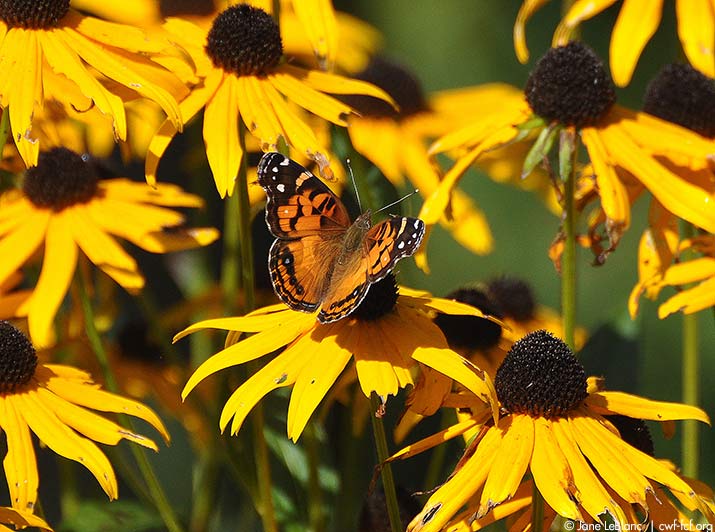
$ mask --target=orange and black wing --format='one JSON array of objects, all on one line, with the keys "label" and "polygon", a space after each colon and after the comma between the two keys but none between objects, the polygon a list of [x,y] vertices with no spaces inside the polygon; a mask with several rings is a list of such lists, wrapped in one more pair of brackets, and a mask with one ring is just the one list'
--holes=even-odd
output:
[{"label": "orange and black wing", "polygon": [[298,163],[276,152],[263,154],[257,169],[258,182],[267,193],[266,221],[271,233],[278,238],[291,239],[325,232],[329,233],[345,231],[351,223],[346,209],[338,197],[318,178]]},{"label": "orange and black wing", "polygon": [[392,217],[373,226],[368,232],[365,239],[365,254],[367,258],[367,272],[368,280],[373,283],[385,277],[394,267],[399,260],[415,253],[419,247],[425,234],[425,226],[421,219],[406,217]]},{"label": "orange and black wing", "polygon": [[349,258],[343,255],[344,263],[335,262],[330,282],[326,289],[318,319],[322,323],[327,323],[339,320],[353,312],[366,296],[370,285],[367,274],[366,256],[359,248]]}]

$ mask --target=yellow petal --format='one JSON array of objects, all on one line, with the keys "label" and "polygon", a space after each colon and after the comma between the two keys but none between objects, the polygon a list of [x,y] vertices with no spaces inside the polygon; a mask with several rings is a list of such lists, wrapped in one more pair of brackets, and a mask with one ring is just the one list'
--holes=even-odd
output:
[{"label": "yellow petal", "polygon": [[626,517],[621,508],[605,488],[594,472],[591,466],[584,457],[575,439],[568,418],[559,418],[552,421],[550,425],[557,442],[564,455],[572,474],[576,491],[575,496],[578,501],[593,519],[600,519],[600,515],[606,510],[618,523],[622,524],[626,522]]},{"label": "yellow petal", "polygon": [[231,434],[236,434],[240,429],[246,417],[250,411],[267,393],[278,388],[292,385],[305,364],[309,364],[311,353],[317,347],[308,334],[304,335],[253,375],[236,390],[228,399],[221,413],[219,424],[221,431],[224,431],[229,421],[233,418],[231,425]]},{"label": "yellow petal", "polygon": [[604,432],[611,432],[601,426],[593,417],[577,415],[568,418],[570,427],[579,448],[608,486],[629,503],[638,504],[645,509],[645,494],[651,487],[644,475],[617,450],[603,442]]},{"label": "yellow petal", "polygon": [[291,393],[287,419],[287,427],[288,437],[296,443],[312,414],[352,357],[351,352],[340,346],[335,340],[335,335],[338,329],[346,327],[339,322],[318,328],[313,335],[313,340],[318,345],[312,350],[311,363],[303,366],[296,378],[295,384]]},{"label": "yellow petal", "polygon": [[715,232],[715,197],[696,186],[690,184],[670,171],[643,152],[627,134],[615,124],[611,124],[600,131],[600,135],[607,147],[613,164],[619,165],[632,174],[671,212],[711,232]]},{"label": "yellow petal", "polygon": [[409,412],[420,414],[422,416],[429,416],[434,414],[441,407],[444,400],[452,389],[452,380],[441,373],[428,366],[421,366],[419,379],[406,400],[406,407],[409,408]]},{"label": "yellow petal", "polygon": [[71,218],[59,213],[51,217],[47,230],[42,268],[35,290],[29,304],[28,319],[30,334],[35,345],[44,346],[50,345],[53,335],[53,324],[57,311],[63,300],[68,290],[74,274],[78,255],[77,245],[72,237]]},{"label": "yellow petal", "polygon": [[40,105],[44,99],[42,91],[42,51],[35,31],[14,28],[23,33],[22,46],[23,59],[16,66],[11,76],[16,80],[21,80],[12,92],[12,97],[9,102],[10,121],[14,139],[21,156],[28,166],[36,165],[39,152],[39,141],[32,132],[32,125],[35,108]]},{"label": "yellow petal", "polygon": [[240,364],[257,358],[289,344],[304,331],[304,320],[293,319],[284,323],[279,327],[267,329],[224,349],[203,362],[190,377],[182,392],[183,400],[199,382],[216,372],[231,366]]},{"label": "yellow petal", "polygon": [[14,231],[0,239],[0,257],[4,257],[0,262],[0,280],[4,280],[17,271],[37,249],[44,239],[46,230],[50,217],[50,210],[37,209],[29,212],[22,222]]},{"label": "yellow petal", "polygon": [[388,93],[376,86],[370,83],[320,71],[314,70],[309,70],[286,64],[284,64],[275,71],[288,74],[301,81],[316,90],[333,94],[356,94],[370,96],[383,100],[389,103],[396,109],[399,107]]},{"label": "yellow petal", "polygon": [[534,421],[529,415],[511,415],[500,420],[498,428],[503,434],[500,445],[489,472],[480,500],[480,505],[477,514],[478,518],[484,516],[494,507],[513,496],[522,480],[529,465],[534,447]]},{"label": "yellow petal", "polygon": [[312,46],[315,54],[319,61],[325,68],[330,69],[335,61],[338,50],[338,34],[339,30],[335,12],[331,0],[302,0],[292,4],[296,15],[299,19]]},{"label": "yellow petal", "polygon": [[613,79],[616,85],[623,87],[629,83],[639,57],[646,44],[654,34],[660,22],[663,4],[663,0],[624,0],[613,30],[610,46],[610,63]]},{"label": "yellow petal", "polygon": [[220,235],[219,230],[212,228],[195,228],[184,228],[176,229],[170,228],[166,230],[151,232],[143,236],[137,243],[141,248],[153,253],[165,253],[181,251],[192,249],[209,245],[218,239]]},{"label": "yellow petal", "polygon": [[573,520],[584,521],[574,499],[573,495],[574,478],[567,460],[559,445],[555,434],[552,430],[552,422],[542,417],[536,417],[534,421],[534,445],[530,468],[537,488],[549,506],[555,510],[560,516]]},{"label": "yellow petal", "polygon": [[201,321],[191,325],[174,336],[173,343],[197,331],[207,329],[217,329],[230,331],[253,332],[259,332],[281,325],[292,318],[303,321],[306,328],[311,326],[315,320],[312,316],[292,311],[285,310],[285,306],[281,304],[277,306],[277,311],[267,314],[263,313],[255,315],[254,313],[240,317],[219,318],[206,320]]},{"label": "yellow petal", "polygon": [[[351,142],[355,149],[377,166],[393,185],[398,186],[402,185],[404,181],[400,167],[400,160],[396,156],[398,148],[401,143],[401,130],[394,120],[355,116],[350,118],[348,129]],[[416,184],[418,188],[423,188],[422,184]]]},{"label": "yellow petal", "polygon": [[34,515],[29,511],[21,511],[10,508],[0,507],[0,522],[13,524],[16,528],[35,527],[52,532],[52,530],[48,524],[44,520],[39,517]]},{"label": "yellow petal", "polygon": [[673,313],[680,311],[689,314],[708,308],[715,305],[715,278],[712,278],[695,287],[684,290],[669,299],[658,308],[658,317],[662,319]]},{"label": "yellow petal", "polygon": [[23,416],[31,429],[44,444],[61,456],[79,462],[90,470],[110,499],[116,499],[118,495],[118,488],[116,478],[110,463],[107,458],[96,445],[89,440],[77,434],[63,423],[50,411],[46,408],[34,391],[14,396],[19,408],[23,409]]},{"label": "yellow petal", "polygon": [[24,511],[34,511],[34,506],[37,499],[37,493],[39,482],[36,459],[33,444],[28,426],[14,404],[14,395],[0,397],[0,426],[5,434],[7,442],[7,451],[3,463],[12,505],[14,507]]},{"label": "yellow petal", "polygon": [[403,460],[414,456],[461,435],[469,430],[478,427],[479,423],[476,419],[472,418],[453,425],[439,432],[421,440],[413,444],[407,446],[391,456],[387,461]]},{"label": "yellow petal", "polygon": [[341,344],[353,353],[359,382],[362,390],[366,397],[370,397],[373,391],[385,401],[388,395],[396,395],[399,387],[394,360],[390,353],[391,349],[385,345],[387,339],[383,338],[372,322],[361,322],[358,326],[346,329],[341,340]]},{"label": "yellow petal", "polygon": [[709,257],[702,257],[675,264],[669,267],[665,273],[663,281],[667,284],[673,286],[682,285],[699,281],[715,276],[715,258]]},{"label": "yellow petal", "polygon": [[235,78],[231,75],[224,75],[223,80],[216,91],[213,97],[206,105],[204,113],[203,136],[206,148],[206,153],[216,185],[218,192],[222,198],[232,193],[241,160],[243,155],[238,136],[238,105]]},{"label": "yellow petal", "polygon": [[347,126],[346,118],[352,112],[352,108],[336,99],[317,91],[293,76],[279,71],[267,77],[271,84],[289,99],[312,113],[338,125]]},{"label": "yellow petal", "polygon": [[158,452],[156,444],[150,439],[130,431],[105,418],[104,418],[61,398],[48,390],[40,387],[37,392],[42,401],[57,417],[64,424],[74,429],[93,441],[109,445],[115,445],[123,439],[129,440]]},{"label": "yellow petal", "polygon": [[[141,403],[101,389],[94,385],[76,382],[62,378],[48,378],[46,385],[47,389],[63,399],[76,405],[104,412],[109,412],[125,414],[144,420],[157,430],[167,443],[171,440],[168,432],[160,419],[154,411]],[[60,366],[54,365],[44,366],[49,369],[51,373],[57,373]]]},{"label": "yellow petal", "polygon": [[524,0],[518,12],[513,31],[513,36],[514,46],[518,60],[523,64],[527,64],[529,57],[529,53],[526,42],[525,27],[527,22],[535,12],[548,2],[548,0]]},{"label": "yellow petal", "polygon": [[715,77],[715,60],[713,47],[715,43],[715,7],[711,0],[676,0],[676,11],[678,26],[678,34],[685,54],[692,65],[698,70],[710,78]]},{"label": "yellow petal", "polygon": [[582,139],[587,149],[596,177],[602,207],[607,217],[614,222],[627,228],[630,223],[630,203],[626,189],[618,177],[614,168],[611,164],[606,148],[600,138],[597,130],[587,126],[581,130]]},{"label": "yellow petal", "polygon": [[674,403],[654,401],[637,396],[621,392],[604,391],[590,394],[584,403],[595,411],[604,415],[620,414],[637,419],[645,419],[657,421],[693,419],[710,424],[710,420],[707,414],[700,408],[680,403]]},{"label": "yellow petal", "polygon": [[261,149],[275,151],[279,139],[283,134],[283,129],[270,101],[263,89],[263,84],[252,76],[243,76],[236,79],[237,94],[238,100],[241,104],[241,116],[248,129],[261,143]]},{"label": "yellow petal", "polygon": [[82,206],[76,206],[65,209],[66,215],[69,219],[69,225],[74,239],[85,254],[95,265],[110,265],[116,268],[134,271],[138,269],[136,262],[113,238],[97,228],[86,211]]},{"label": "yellow petal", "polygon": [[204,200],[199,196],[185,192],[179,186],[167,183],[161,183],[149,188],[146,184],[123,178],[101,180],[99,185],[104,197],[108,199],[115,199],[137,203],[139,202],[153,205],[175,207],[204,207]]},{"label": "yellow petal", "polygon": [[581,22],[590,18],[611,6],[617,0],[576,0],[571,6],[569,10],[559,25],[554,35],[553,42],[553,46],[561,46],[567,44],[571,39],[571,33]]}]

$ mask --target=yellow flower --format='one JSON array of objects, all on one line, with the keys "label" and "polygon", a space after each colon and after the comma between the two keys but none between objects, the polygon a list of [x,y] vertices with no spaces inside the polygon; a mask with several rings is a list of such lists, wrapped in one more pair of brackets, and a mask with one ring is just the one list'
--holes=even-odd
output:
[{"label": "yellow flower", "polygon": [[[180,105],[183,118],[188,121],[204,107],[203,134],[207,157],[220,197],[232,194],[244,151],[239,138],[239,119],[243,120],[248,130],[261,141],[264,150],[275,150],[281,138],[302,153],[311,157],[327,153],[327,147],[320,142],[295,108],[307,110],[335,124],[347,126],[346,119],[353,111],[349,106],[326,94],[365,94],[392,101],[383,91],[369,84],[328,73],[300,68],[283,60],[283,48],[279,27],[266,12],[246,4],[240,4],[226,9],[217,16],[209,32],[187,21],[171,18],[165,28],[193,57],[199,75],[205,78]],[[158,161],[179,129],[174,123],[167,121],[159,129],[150,146],[145,168],[148,182],[155,183]]]},{"label": "yellow flower", "polygon": [[645,113],[632,111],[614,104],[614,92],[601,63],[592,51],[575,41],[565,47],[553,48],[541,60],[527,82],[526,97],[513,94],[472,124],[452,132],[437,140],[430,149],[431,155],[456,150],[459,155],[455,163],[446,173],[439,187],[425,203],[420,216],[428,226],[436,223],[448,207],[451,192],[468,168],[486,152],[505,145],[527,141],[533,146],[525,162],[525,175],[546,156],[561,132],[568,138],[578,134],[586,148],[606,221],[609,238],[615,243],[630,222],[630,200],[628,188],[633,183],[639,191],[646,189],[671,213],[709,231],[715,231],[715,196],[686,180],[662,164],[662,159],[687,160],[691,170],[707,168],[710,156],[715,152],[715,143],[685,129]]},{"label": "yellow flower", "polygon": [[0,255],[5,258],[0,265],[0,283],[13,274],[44,244],[42,270],[27,307],[30,333],[35,343],[43,347],[51,343],[54,317],[66,294],[75,271],[80,250],[99,268],[130,292],[138,292],[145,282],[136,262],[116,241],[112,235],[123,238],[150,252],[163,253],[191,248],[212,243],[218,236],[217,230],[209,228],[183,229],[184,215],[165,207],[198,207],[202,205],[200,198],[183,192],[176,186],[164,185],[152,190],[143,183],[134,183],[124,178],[99,180],[91,162],[64,148],[57,148],[40,154],[39,166],[27,170],[22,190],[11,190],[0,197],[3,207],[0,211]]},{"label": "yellow flower", "polygon": [[[661,20],[663,1],[623,0],[621,8],[612,33],[610,45],[610,66],[614,82],[619,86],[626,86],[630,81],[637,62],[648,41],[656,31]],[[677,30],[684,53],[693,66],[711,78],[715,76],[715,6],[709,1],[676,0],[675,4],[678,23]],[[554,35],[553,46],[560,46],[567,43],[581,22],[591,18],[614,4],[617,0],[577,0],[570,8],[559,25]],[[533,14],[549,0],[524,0],[516,20],[514,31],[514,42],[517,56],[522,63],[526,63],[529,57],[524,32],[526,23]]]},{"label": "yellow flower", "polygon": [[27,315],[27,303],[33,291],[25,289],[13,290],[22,280],[22,274],[19,272],[15,272],[10,275],[2,282],[0,282],[0,319],[6,319],[14,317],[23,317]]},{"label": "yellow flower", "polygon": [[[497,372],[495,383],[503,414],[496,424],[485,422],[447,481],[432,494],[421,512],[407,528],[412,532],[438,531],[455,520],[482,518],[516,495],[524,477],[529,473],[545,502],[559,515],[567,519],[582,521],[589,519],[601,521],[606,513],[619,524],[632,522],[630,505],[637,505],[647,515],[654,485],[664,486],[687,507],[699,507],[700,502],[695,490],[669,467],[623,440],[615,424],[606,417],[616,415],[661,421],[695,419],[709,423],[709,417],[699,408],[681,404],[657,402],[620,392],[603,391],[597,379],[587,381],[584,369],[564,343],[545,331],[537,331],[528,335],[514,345]],[[392,459],[410,456],[474,427],[485,420],[480,412],[480,416],[454,426],[398,452]]]},{"label": "yellow flower", "polygon": [[[287,417],[287,433],[296,442],[312,414],[349,362],[354,358],[358,381],[365,396],[369,397],[374,392],[386,403],[389,395],[396,395],[399,389],[414,384],[413,373],[419,362],[455,380],[476,394],[478,399],[491,406],[494,392],[488,376],[448,348],[443,335],[430,319],[429,314],[433,311],[481,316],[479,311],[466,305],[428,296],[424,293],[401,288],[402,294],[398,296],[394,277],[389,276],[373,285],[359,308],[346,318],[327,324],[317,322],[315,313],[309,314],[286,310],[282,304],[262,308],[243,317],[223,318],[200,322],[177,334],[175,341],[195,331],[210,328],[230,331],[225,349],[207,360],[192,375],[181,394],[184,398],[206,377],[225,368],[244,363],[280,349],[277,355],[236,390],[227,401],[220,416],[220,427],[222,431],[231,423],[231,434],[237,433],[252,407],[270,391],[280,387],[293,386]],[[242,333],[256,333],[238,342]]]},{"label": "yellow flower", "polygon": [[36,502],[39,479],[31,432],[45,445],[61,456],[79,462],[90,470],[111,500],[118,497],[117,481],[111,463],[94,442],[115,445],[124,439],[157,451],[157,446],[152,440],[134,433],[95,413],[90,410],[128,414],[145,420],[157,430],[168,443],[169,435],[159,418],[147,406],[100,389],[85,372],[69,366],[38,363],[34,347],[24,335],[7,322],[0,322],[0,356],[2,363],[0,374],[0,426],[7,437],[7,451],[3,463],[13,508],[32,511]]},{"label": "yellow flower", "polygon": [[[51,532],[53,531],[48,524],[41,518],[30,513],[7,507],[0,507],[0,523],[11,524],[16,529],[23,529],[27,527],[34,527]],[[0,525],[0,532],[12,532],[13,529]]]},{"label": "yellow flower", "polygon": [[124,140],[127,132],[124,101],[140,95],[158,103],[177,127],[182,124],[177,101],[187,91],[180,81],[160,65],[162,55],[171,54],[171,44],[165,40],[151,40],[140,30],[82,15],[69,8],[69,0],[56,0],[39,3],[19,0],[2,3],[0,10],[0,69],[4,73],[0,86],[0,105],[8,111],[14,141],[26,165],[35,166],[40,148],[33,130],[33,115],[41,110],[46,100],[57,100],[68,108],[87,110],[94,106],[111,118],[116,138]]}]

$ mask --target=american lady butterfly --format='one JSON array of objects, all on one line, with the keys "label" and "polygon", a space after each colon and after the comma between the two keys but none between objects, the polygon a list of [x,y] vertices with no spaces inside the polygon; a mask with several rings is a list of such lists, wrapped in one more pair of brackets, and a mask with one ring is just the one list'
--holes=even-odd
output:
[{"label": "american lady butterfly", "polygon": [[351,223],[347,210],[338,197],[314,175],[299,164],[279,153],[264,154],[258,165],[258,182],[267,193],[266,222],[275,239],[269,253],[269,270],[274,289],[279,298],[293,310],[312,312],[319,308],[318,320],[323,324],[339,320],[354,311],[366,295],[370,285],[385,277],[400,259],[412,255],[420,245],[425,232],[424,222],[416,218],[393,216],[372,227],[370,210],[364,213]]}]

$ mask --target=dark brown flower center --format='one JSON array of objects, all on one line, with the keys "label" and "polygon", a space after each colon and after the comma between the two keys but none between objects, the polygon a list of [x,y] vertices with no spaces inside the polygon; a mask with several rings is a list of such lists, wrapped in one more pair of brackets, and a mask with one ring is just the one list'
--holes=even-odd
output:
[{"label": "dark brown flower center", "polygon": [[389,117],[400,118],[405,118],[428,109],[421,85],[416,76],[405,67],[378,56],[372,58],[365,70],[355,76],[356,79],[369,82],[381,88],[395,100],[399,107],[399,112],[386,102],[380,99],[369,96],[359,95],[349,95],[342,99],[362,115],[377,118]]},{"label": "dark brown flower center", "polygon": [[578,406],[587,396],[587,382],[584,368],[564,342],[544,330],[530,333],[514,344],[496,373],[495,384],[497,395],[504,408],[510,412],[552,418],[563,416]]},{"label": "dark brown flower center", "polygon": [[663,67],[656,77],[650,83],[646,91],[643,111],[668,121],[678,124],[704,136],[711,138],[715,137],[715,80],[709,78],[689,65],[683,64],[671,64]]},{"label": "dark brown flower center", "polygon": [[51,208],[58,211],[75,204],[87,202],[96,195],[98,187],[98,179],[94,165],[90,163],[88,156],[81,156],[65,148],[54,148],[49,151],[40,153],[38,165],[27,170],[23,182],[23,190],[28,199],[36,206],[42,208]]},{"label": "dark brown flower center", "polygon": [[[445,314],[438,314],[434,321],[442,331],[451,348],[482,349],[487,349],[497,344],[502,334],[502,327],[489,320],[473,316]],[[486,292],[478,288],[461,288],[447,295],[446,298],[468,304],[480,310],[486,314],[498,318],[504,317],[501,311]]]},{"label": "dark brown flower center", "polygon": [[31,29],[46,29],[56,26],[59,20],[63,18],[69,9],[70,5],[70,0],[0,0],[0,17],[9,27],[19,27]]},{"label": "dark brown flower center", "polygon": [[374,321],[379,319],[391,312],[396,305],[399,292],[394,274],[390,273],[386,277],[370,286],[366,295],[363,300],[351,315],[361,321]]},{"label": "dark brown flower center", "polygon": [[0,321],[0,394],[12,393],[19,387],[27,383],[33,377],[37,364],[37,357],[34,347],[25,335],[7,321]]},{"label": "dark brown flower center", "polygon": [[526,98],[532,110],[541,117],[551,122],[555,121],[568,126],[582,127],[594,124],[615,104],[615,90],[601,60],[591,49],[579,42],[574,41],[565,46],[550,49],[539,61],[527,80],[525,91]]},{"label": "dark brown flower center", "polygon": [[246,4],[240,4],[227,8],[216,17],[208,34],[206,52],[216,67],[240,76],[245,75],[265,75],[271,72],[280,62],[283,50],[279,28],[271,16],[264,11]]},{"label": "dark brown flower center", "polygon": [[651,456],[655,457],[654,446],[650,431],[644,421],[640,419],[636,419],[621,415],[612,415],[606,417],[618,430],[623,440],[643,452]]},{"label": "dark brown flower center", "polygon": [[513,277],[503,276],[492,280],[488,284],[488,292],[490,297],[502,311],[504,316],[510,317],[517,321],[523,322],[532,319],[534,316],[536,304],[531,288],[525,281]]}]

